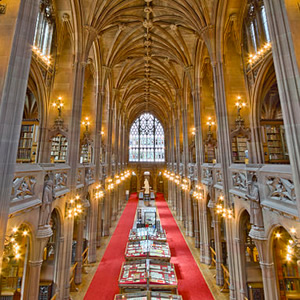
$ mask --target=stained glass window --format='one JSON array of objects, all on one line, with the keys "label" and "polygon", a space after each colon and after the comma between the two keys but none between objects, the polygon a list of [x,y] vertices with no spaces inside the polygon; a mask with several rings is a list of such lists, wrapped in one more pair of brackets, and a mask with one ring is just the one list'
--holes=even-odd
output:
[{"label": "stained glass window", "polygon": [[138,118],[133,124],[130,131],[129,144],[129,161],[134,162],[165,162],[164,132],[163,127],[159,121],[152,115],[148,113],[145,113]]}]

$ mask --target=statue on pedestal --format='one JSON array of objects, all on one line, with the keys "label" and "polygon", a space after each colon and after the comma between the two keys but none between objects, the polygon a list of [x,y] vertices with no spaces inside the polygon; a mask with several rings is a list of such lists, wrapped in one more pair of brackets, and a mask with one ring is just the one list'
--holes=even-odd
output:
[{"label": "statue on pedestal", "polygon": [[145,195],[146,194],[150,194],[150,187],[147,177],[144,181],[144,188],[143,186],[144,190]]},{"label": "statue on pedestal", "polygon": [[258,186],[257,179],[256,175],[252,175],[252,179],[248,184],[248,193],[246,196],[250,201],[250,223],[253,224],[254,229],[259,230],[263,230],[264,228],[262,210],[260,203],[259,189]]},{"label": "statue on pedestal", "polygon": [[51,215],[52,209],[52,202],[54,198],[53,183],[54,182],[50,179],[45,182],[44,187],[42,202],[42,204],[40,214],[40,219],[39,226],[42,227],[49,226],[50,222]]}]

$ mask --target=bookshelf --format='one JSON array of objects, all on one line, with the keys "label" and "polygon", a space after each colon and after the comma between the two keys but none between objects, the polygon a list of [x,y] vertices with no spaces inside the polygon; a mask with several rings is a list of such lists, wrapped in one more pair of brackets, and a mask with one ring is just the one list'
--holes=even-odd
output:
[{"label": "bookshelf", "polygon": [[216,157],[215,153],[215,149],[216,149],[214,144],[210,143],[206,144],[205,145],[205,162],[210,163],[214,162],[213,161]]},{"label": "bookshelf", "polygon": [[284,126],[282,122],[272,122],[268,123],[264,122],[262,127],[263,139],[263,144],[265,160],[268,163],[289,163],[289,159],[287,147],[286,142]]},{"label": "bookshelf", "polygon": [[238,136],[234,136],[232,139],[232,152],[233,162],[236,163],[245,163],[246,156],[247,150],[248,152],[247,141],[247,137],[239,135]]},{"label": "bookshelf", "polygon": [[21,128],[17,157],[17,162],[20,163],[32,163],[36,162],[37,143],[38,137],[37,138],[38,132],[38,124],[27,122],[23,122]]},{"label": "bookshelf", "polygon": [[60,134],[54,136],[51,141],[51,161],[55,162],[56,163],[65,163],[67,159],[68,143],[67,138],[64,136]]},{"label": "bookshelf", "polygon": [[91,144],[87,143],[88,144],[82,144],[81,149],[80,163],[91,163],[92,161],[92,148]]}]

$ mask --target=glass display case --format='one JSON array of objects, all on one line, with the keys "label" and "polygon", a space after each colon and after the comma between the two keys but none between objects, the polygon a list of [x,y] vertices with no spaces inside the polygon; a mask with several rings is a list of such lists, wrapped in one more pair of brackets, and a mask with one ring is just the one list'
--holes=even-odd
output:
[{"label": "glass display case", "polygon": [[126,247],[125,256],[126,260],[141,259],[145,257],[149,258],[158,259],[169,261],[171,257],[171,254],[169,246],[167,242],[160,242],[149,240],[143,240],[141,241],[129,242]]},{"label": "glass display case", "polygon": [[114,300],[182,300],[182,296],[178,295],[168,294],[169,293],[153,292],[146,291],[142,292],[132,293],[126,294],[122,294],[116,295]]}]

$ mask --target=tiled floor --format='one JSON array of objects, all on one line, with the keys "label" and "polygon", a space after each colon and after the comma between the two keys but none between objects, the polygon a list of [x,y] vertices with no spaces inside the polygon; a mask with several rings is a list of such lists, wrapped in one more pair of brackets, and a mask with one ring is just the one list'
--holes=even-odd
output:
[{"label": "tiled floor", "polygon": [[[86,267],[87,274],[82,274],[82,283],[77,286],[78,292],[70,292],[71,299],[76,300],[82,300],[91,282],[101,260],[105,252],[106,248],[109,243],[111,237],[118,223],[121,213],[117,216],[117,220],[112,223],[112,227],[110,229],[110,236],[102,238],[102,245],[97,251],[97,262]],[[220,300],[229,300],[229,293],[220,293],[220,287],[216,286],[215,281],[214,274],[215,276],[215,270],[211,269],[206,265],[200,263],[199,254],[199,249],[194,247],[194,239],[190,237],[185,236],[184,231],[185,231],[182,222],[176,221],[192,253],[197,264],[205,279],[207,284],[211,291],[215,299]],[[139,205],[143,206],[143,202],[139,200]],[[154,204],[151,200],[151,206]],[[187,298],[183,300],[188,300]]]}]

